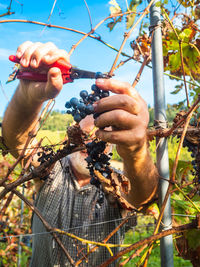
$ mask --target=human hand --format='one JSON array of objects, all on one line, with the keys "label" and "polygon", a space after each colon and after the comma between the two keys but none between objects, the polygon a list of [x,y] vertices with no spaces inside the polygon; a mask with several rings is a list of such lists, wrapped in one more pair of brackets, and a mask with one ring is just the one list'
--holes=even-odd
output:
[{"label": "human hand", "polygon": [[65,50],[58,49],[53,43],[49,42],[44,44],[39,42],[33,43],[28,41],[21,44],[18,48],[16,52],[16,57],[20,59],[20,68],[28,71],[44,73],[48,73],[48,79],[46,83],[42,82],[34,82],[26,80],[21,80],[20,83],[22,92],[27,101],[32,102],[37,101],[42,102],[46,100],[51,99],[57,96],[61,90],[63,86],[63,82],[60,69],[55,67],[51,68],[50,69],[50,65],[54,63],[59,59],[63,59],[69,62],[69,56]]},{"label": "human hand", "polygon": [[[100,89],[104,90],[108,90],[116,94],[99,100],[95,105],[95,112],[102,113],[99,117],[95,119],[95,125],[100,129],[96,132],[96,136],[100,138],[105,141],[116,144],[118,152],[123,158],[129,157],[131,152],[134,156],[138,152],[146,149],[146,135],[149,118],[149,115],[146,103],[145,102],[134,88],[130,84],[112,79],[97,79],[96,84]],[[107,126],[112,126],[112,130],[110,131],[105,130],[104,127],[109,127]]]}]

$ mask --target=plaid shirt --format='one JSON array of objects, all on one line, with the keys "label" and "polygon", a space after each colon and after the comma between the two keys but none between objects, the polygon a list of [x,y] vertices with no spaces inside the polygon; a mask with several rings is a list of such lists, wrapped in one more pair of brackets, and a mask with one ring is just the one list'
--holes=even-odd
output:
[{"label": "plaid shirt", "polygon": [[[79,237],[89,240],[96,241],[101,241],[122,221],[116,220],[121,218],[120,208],[111,206],[108,202],[106,198],[100,209],[95,209],[95,204],[101,191],[94,186],[89,184],[80,188],[70,168],[68,159],[66,158],[61,162],[57,162],[52,172],[40,190],[35,204],[42,214],[52,227],[58,228],[74,234]],[[42,234],[36,234],[39,233],[46,232],[46,229],[36,214],[33,214],[32,227],[33,237],[31,267],[70,266],[70,263],[62,250],[59,246],[53,239],[52,235],[48,233]],[[59,235],[59,237],[68,251],[73,260],[76,261],[87,254],[87,245],[77,240],[64,235]],[[98,266],[111,256],[107,249],[103,247],[99,247],[96,251],[90,254],[87,259],[82,262],[79,266]],[[109,241],[109,243],[119,244],[122,242],[124,234],[124,228],[121,228]],[[118,252],[120,248],[111,248],[114,255]],[[116,262],[109,265],[110,266],[116,266]]]}]

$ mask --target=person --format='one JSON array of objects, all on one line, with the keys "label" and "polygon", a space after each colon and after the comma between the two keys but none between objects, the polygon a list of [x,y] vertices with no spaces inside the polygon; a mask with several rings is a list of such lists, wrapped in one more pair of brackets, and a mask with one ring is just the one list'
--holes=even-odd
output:
[{"label": "person", "polygon": [[[97,138],[115,145],[118,153],[123,161],[123,173],[129,179],[131,187],[130,193],[126,196],[126,200],[134,206],[139,207],[150,200],[156,192],[158,181],[158,172],[152,160],[148,149],[147,130],[149,117],[146,103],[130,84],[112,79],[96,79],[96,85],[103,90],[111,91],[113,94],[94,103],[94,110],[101,115],[94,120],[90,115],[80,122],[80,126],[84,132],[89,133],[94,124],[98,129],[95,134]],[[48,178],[40,187],[35,205],[52,227],[60,228],[88,240],[101,241],[118,225],[123,215],[123,209],[119,204],[112,205],[106,197],[98,211],[95,207],[95,203],[102,191],[89,183],[91,178],[86,167],[85,152],[75,152],[61,161],[56,163]],[[46,83],[21,80],[17,89],[5,112],[2,125],[2,131],[5,144],[12,152],[15,157],[19,156],[19,149],[23,148],[30,132],[38,121],[38,117],[44,102],[57,96],[62,89],[63,85],[60,69],[48,66],[62,58],[69,62],[69,57],[66,51],[59,49],[52,43],[34,43],[27,41],[18,47],[16,55],[20,60],[21,69],[44,72],[48,74],[48,79]],[[34,213],[32,222],[33,242],[31,266],[70,266],[68,259],[50,234],[36,234],[45,232],[46,230],[39,218]],[[58,235],[74,261],[87,254],[87,246],[83,243],[64,235]],[[101,247],[82,261],[82,266],[97,266],[111,256],[105,247]],[[124,236],[122,227],[108,242],[119,244]],[[118,248],[112,248],[114,254]],[[106,127],[110,127],[108,131]]]}]

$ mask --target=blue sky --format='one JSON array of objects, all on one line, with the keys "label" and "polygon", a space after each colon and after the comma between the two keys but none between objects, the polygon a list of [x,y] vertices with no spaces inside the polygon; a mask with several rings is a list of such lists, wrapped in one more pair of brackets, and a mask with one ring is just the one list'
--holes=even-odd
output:
[{"label": "blue sky", "polygon": [[[12,71],[13,63],[9,62],[8,56],[14,53],[19,45],[26,40],[34,41],[46,42],[50,41],[55,43],[60,48],[69,51],[72,45],[76,43],[81,37],[81,35],[62,30],[44,27],[31,24],[19,23],[0,23],[0,31],[1,35],[0,42],[0,62],[1,66],[0,77],[1,84],[0,93],[0,116],[2,116],[8,103],[12,96],[19,81],[6,84],[9,73]],[[109,71],[116,55],[114,51],[97,41],[87,37],[76,49],[71,57],[71,63],[80,68],[95,71],[99,71],[104,72]],[[54,10],[49,22],[53,24],[67,27],[86,32],[90,31],[90,23],[87,10],[83,0],[65,1],[57,0]],[[32,1],[22,0],[13,0],[12,10],[16,14],[9,16],[1,17],[0,21],[8,19],[23,19],[43,22],[47,23],[48,19],[54,0],[46,1],[36,0]],[[80,80],[70,84],[65,85],[62,91],[56,100],[55,109],[64,110],[64,104],[71,97],[79,95],[80,90],[85,89],[90,91],[90,87],[94,81],[92,80]],[[103,40],[115,47],[119,48],[123,40],[123,34],[125,30],[125,24],[121,22],[111,33],[106,26],[108,20],[97,30],[97,34],[100,34]],[[93,27],[101,20],[109,15],[109,7],[108,0],[87,0],[92,19]],[[153,106],[153,96],[152,77],[151,70],[146,68],[142,75],[141,79],[136,88],[149,105]],[[131,61],[115,72],[115,78],[124,81],[132,83],[140,67],[140,63]],[[175,103],[180,100],[184,99],[184,95],[179,95],[177,101],[177,96],[170,95],[170,91],[174,90],[174,83],[165,76],[166,100],[167,103]],[[137,28],[127,43],[123,51],[132,56],[132,51],[129,44],[137,34]],[[0,1],[0,14],[5,13],[11,0]],[[124,6],[125,0],[118,0],[118,2]],[[123,56],[120,60],[126,59]]]}]

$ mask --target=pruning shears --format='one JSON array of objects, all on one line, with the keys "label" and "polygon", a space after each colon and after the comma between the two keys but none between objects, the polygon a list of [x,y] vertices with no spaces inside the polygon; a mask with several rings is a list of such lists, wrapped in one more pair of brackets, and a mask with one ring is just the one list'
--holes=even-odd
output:
[{"label": "pruning shears", "polygon": [[[61,71],[63,80],[63,84],[69,83],[74,81],[74,79],[80,79],[84,78],[87,79],[91,79],[98,78],[98,72],[93,72],[79,69],[74,67],[69,63],[64,60],[61,59],[50,65],[49,64],[49,68],[54,67],[58,67]],[[41,82],[46,82],[47,80],[47,74],[40,73],[38,72],[26,71],[18,69],[16,72],[15,78],[27,80],[29,80]],[[15,63],[20,63],[20,59],[19,59],[14,55],[9,55],[9,60]],[[108,78],[111,77],[107,74],[101,74],[101,78]]]}]

